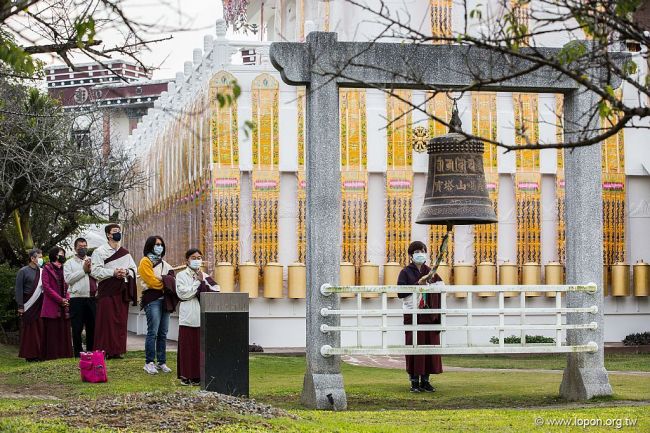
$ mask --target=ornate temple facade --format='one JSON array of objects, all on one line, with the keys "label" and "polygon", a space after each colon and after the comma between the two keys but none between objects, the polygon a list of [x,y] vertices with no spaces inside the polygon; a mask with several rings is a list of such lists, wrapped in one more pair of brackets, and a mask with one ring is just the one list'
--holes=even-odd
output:
[{"label": "ornate temple facade", "polygon": [[[302,40],[310,30],[337,31],[339,40],[369,40],[384,28],[369,15],[343,0],[322,1],[292,0],[241,2],[224,0],[224,16],[231,24],[247,10],[249,23],[257,23],[258,42],[226,39],[226,22],[218,21],[216,36],[206,35],[203,49],[195,48],[193,55],[133,131],[128,140],[149,180],[145,188],[129,193],[130,215],[124,239],[129,250],[138,253],[148,235],[163,235],[168,247],[166,259],[173,265],[183,265],[185,249],[198,246],[206,257],[206,266],[225,290],[246,291],[250,297],[250,341],[266,347],[304,347],[305,343],[305,197],[305,92],[309,90],[285,85],[269,61],[268,49],[272,40]],[[447,132],[447,127],[412,109],[405,101],[426,107],[426,112],[449,121],[453,101],[446,95],[405,89],[392,96],[380,90],[341,89],[340,94],[341,179],[341,281],[350,284],[395,283],[398,270],[408,262],[406,250],[411,240],[424,240],[431,252],[437,250],[445,228],[414,224],[424,197],[428,157],[416,144]],[[548,149],[508,152],[486,143],[484,155],[486,182],[499,222],[489,226],[456,226],[441,271],[451,284],[499,283],[518,284],[561,283],[565,258],[563,150]],[[639,261],[650,261],[650,158],[645,130],[625,129],[602,144],[604,251],[605,271],[605,341],[620,341],[629,333],[647,331],[650,312],[648,265]],[[473,92],[459,95],[458,106],[465,131],[509,144],[562,140],[562,95],[546,94]],[[436,35],[452,34],[455,26],[462,26],[462,15],[448,0],[414,1],[389,3],[396,9],[407,7],[411,17],[429,17],[417,19],[418,30]],[[143,333],[146,329],[143,313],[133,309],[129,329]],[[555,300],[530,292],[526,302],[533,306],[555,305]],[[481,293],[471,301],[486,306],[497,303],[492,293]],[[465,305],[467,297],[457,297],[448,306]],[[344,300],[341,308],[353,308],[357,303]],[[465,336],[448,332],[448,341]],[[404,335],[396,331],[391,337],[400,342]],[[544,41],[558,47],[566,41]],[[489,339],[495,332],[487,331],[481,338]],[[464,323],[466,316],[449,318]],[[518,297],[505,302],[518,305]],[[399,309],[400,300],[389,300]],[[378,303],[371,297],[363,302]]]}]

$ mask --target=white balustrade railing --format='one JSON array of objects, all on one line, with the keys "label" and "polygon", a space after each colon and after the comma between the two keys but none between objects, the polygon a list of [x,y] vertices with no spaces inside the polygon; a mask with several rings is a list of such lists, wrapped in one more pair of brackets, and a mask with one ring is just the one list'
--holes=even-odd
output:
[{"label": "white balustrade railing", "polygon": [[[357,345],[342,347],[321,346],[322,356],[341,355],[356,355],[491,354],[595,352],[599,346],[593,341],[583,345],[566,345],[562,343],[562,330],[595,330],[599,327],[595,321],[586,321],[582,323],[563,323],[563,317],[570,313],[584,313],[597,314],[597,305],[575,308],[562,307],[562,294],[569,292],[584,292],[595,293],[597,289],[594,283],[583,285],[501,285],[497,286],[475,285],[353,286],[333,286],[325,283],[320,290],[326,296],[348,293],[356,294],[356,309],[339,309],[323,308],[320,312],[321,316],[356,317],[356,325],[337,326],[322,324],[320,328],[322,332],[357,332]],[[409,293],[414,294],[435,293],[440,294],[440,308],[418,309],[415,301],[413,309],[397,309],[388,307],[388,293]],[[440,314],[440,324],[418,324],[416,319],[412,325],[388,325],[388,317],[425,314]],[[526,307],[526,292],[555,293],[555,307]],[[472,302],[473,294],[480,292],[496,292],[498,296],[498,308],[475,307]],[[472,331],[497,330],[499,343],[490,346],[472,344]],[[530,330],[555,331],[555,343],[526,343],[526,333]],[[413,345],[389,346],[387,332],[412,331]],[[417,345],[417,331],[440,331],[440,345]],[[466,308],[447,308],[447,294],[467,293]],[[446,331],[467,331],[467,345],[451,345],[447,343]],[[379,332],[381,336],[381,347],[362,346],[361,332]],[[381,308],[363,309],[362,295],[368,293],[381,294]],[[554,315],[554,323],[526,323],[526,316]],[[521,340],[519,344],[505,344],[505,330],[520,331]],[[505,292],[519,292],[519,303],[517,307],[505,307]],[[473,324],[473,316],[491,316],[498,315],[498,324]],[[447,323],[447,316],[466,316],[466,324],[451,325]],[[361,323],[365,317],[381,317],[381,325],[370,325]],[[520,324],[506,324],[505,316],[520,316]]]}]

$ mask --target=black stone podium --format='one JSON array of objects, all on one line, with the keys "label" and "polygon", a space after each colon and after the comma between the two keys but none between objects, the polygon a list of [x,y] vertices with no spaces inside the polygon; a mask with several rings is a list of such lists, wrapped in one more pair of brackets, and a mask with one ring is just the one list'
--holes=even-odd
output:
[{"label": "black stone podium", "polygon": [[248,356],[249,328],[249,298],[247,293],[215,293],[203,292],[200,297],[201,313],[201,389],[235,396],[249,396],[249,361]]}]

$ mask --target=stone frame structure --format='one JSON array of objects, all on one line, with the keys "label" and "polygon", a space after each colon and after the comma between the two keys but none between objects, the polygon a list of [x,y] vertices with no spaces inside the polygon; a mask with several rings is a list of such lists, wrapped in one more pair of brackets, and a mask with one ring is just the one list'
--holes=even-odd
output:
[{"label": "stone frame structure", "polygon": [[[288,85],[307,86],[306,105],[306,187],[307,267],[306,344],[307,369],[304,379],[302,402],[305,406],[319,409],[342,410],[348,408],[338,356],[323,357],[319,351],[322,345],[340,346],[340,334],[320,332],[320,324],[338,325],[339,316],[320,317],[322,307],[339,308],[339,297],[321,295],[320,288],[324,283],[338,284],[341,237],[338,224],[341,198],[340,180],[339,87],[370,87],[455,90],[484,82],[481,90],[507,92],[564,93],[565,135],[567,142],[594,135],[597,120],[585,115],[597,101],[596,95],[579,86],[576,82],[547,68],[539,68],[529,62],[475,47],[455,45],[408,45],[393,43],[338,42],[336,33],[311,32],[304,43],[282,42],[272,43],[270,50],[271,62]],[[604,363],[603,337],[602,212],[601,163],[601,145],[574,148],[566,154],[566,208],[567,284],[595,282],[599,288],[596,293],[568,293],[566,307],[598,306],[598,313],[590,317],[599,325],[596,330],[567,330],[567,344],[577,345],[595,341],[599,346],[595,353],[570,353],[560,389],[561,395],[570,400],[583,400],[612,393]],[[567,323],[583,322],[583,313],[569,313]],[[549,56],[557,55],[559,48],[536,48]],[[604,76],[601,70],[585,71],[596,80]]]}]

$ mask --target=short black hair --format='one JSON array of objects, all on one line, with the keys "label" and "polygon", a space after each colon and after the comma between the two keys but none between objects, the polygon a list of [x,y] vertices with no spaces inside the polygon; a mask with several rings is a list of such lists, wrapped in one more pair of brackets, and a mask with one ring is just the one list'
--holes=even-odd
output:
[{"label": "short black hair", "polygon": [[164,241],[161,236],[155,235],[154,236],[150,236],[146,239],[143,250],[143,255],[146,256],[150,253],[153,253],[153,249],[157,240],[160,240],[163,246],[163,252],[161,255],[163,258],[166,252],[166,247]]},{"label": "short black hair", "polygon": [[42,250],[37,248],[33,248],[28,251],[28,255],[30,259],[34,257],[39,254],[42,254]]},{"label": "short black hair", "polygon": [[50,249],[48,254],[49,260],[52,263],[56,261],[60,251],[63,251],[65,256],[65,251],[61,248],[59,246],[55,246]]},{"label": "short black hair", "polygon": [[196,248],[191,248],[186,251],[185,256],[186,259],[189,259],[190,256],[198,252],[198,254],[199,252],[202,256],[203,254],[200,249]]},{"label": "short black hair", "polygon": [[111,224],[107,224],[104,229],[105,231],[107,238],[113,228],[117,228],[121,230],[121,228],[119,224],[113,223],[109,223]]},{"label": "short black hair", "polygon": [[426,246],[423,242],[419,241],[414,241],[412,242],[411,242],[408,248],[408,256],[412,256],[414,252],[419,250],[423,250],[426,252],[428,251]]},{"label": "short black hair", "polygon": [[74,248],[76,248],[78,244],[78,243],[83,242],[87,243],[87,240],[84,238],[80,237],[76,239],[75,238],[74,244]]}]

